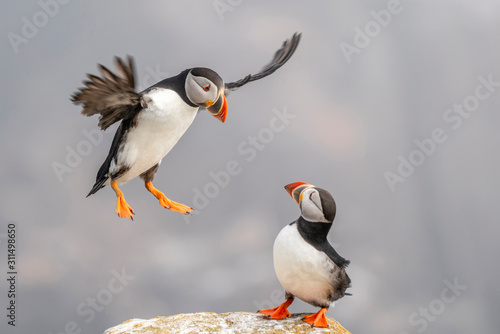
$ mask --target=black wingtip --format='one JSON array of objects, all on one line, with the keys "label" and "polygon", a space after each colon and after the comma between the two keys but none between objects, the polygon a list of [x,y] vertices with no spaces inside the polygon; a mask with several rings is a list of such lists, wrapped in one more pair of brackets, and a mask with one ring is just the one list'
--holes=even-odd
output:
[{"label": "black wingtip", "polygon": [[292,56],[295,52],[300,41],[302,33],[295,32],[292,37],[284,41],[280,49],[276,51],[272,59],[272,61],[263,68],[262,68],[260,72],[253,75],[249,75],[244,78],[234,82],[226,83],[225,85],[226,95],[229,91],[234,90],[250,82],[258,80],[268,76],[273,73],[285,64]]},{"label": "black wingtip", "polygon": [[291,38],[291,40],[295,42],[297,45],[300,40],[302,35],[302,32],[295,32]]}]

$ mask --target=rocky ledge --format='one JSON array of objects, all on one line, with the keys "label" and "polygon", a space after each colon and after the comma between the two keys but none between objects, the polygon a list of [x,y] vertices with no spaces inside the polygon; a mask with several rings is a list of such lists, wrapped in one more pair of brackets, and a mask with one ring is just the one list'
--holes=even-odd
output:
[{"label": "rocky ledge", "polygon": [[160,316],[149,320],[139,319],[132,319],[105,331],[104,334],[158,334],[177,333],[181,334],[202,333],[236,333],[240,334],[249,333],[255,334],[274,333],[329,333],[338,334],[351,333],[344,329],[334,318],[327,317],[329,324],[329,328],[311,328],[311,326],[301,320],[306,314],[293,314],[290,318],[282,320],[271,320],[267,319],[261,314],[245,312],[235,312],[218,314],[211,312],[180,314],[166,317]]}]

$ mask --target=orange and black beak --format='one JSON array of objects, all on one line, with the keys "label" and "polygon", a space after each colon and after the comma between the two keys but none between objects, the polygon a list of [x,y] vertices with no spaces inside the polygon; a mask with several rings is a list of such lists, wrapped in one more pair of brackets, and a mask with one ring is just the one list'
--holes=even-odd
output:
[{"label": "orange and black beak", "polygon": [[215,117],[219,120],[224,123],[227,115],[227,110],[228,108],[226,99],[223,91],[222,90],[217,101],[207,108],[208,111]]},{"label": "orange and black beak", "polygon": [[314,186],[310,184],[302,182],[295,182],[290,184],[289,184],[284,187],[288,192],[293,199],[297,204],[300,204],[301,198],[301,193],[305,190]]}]

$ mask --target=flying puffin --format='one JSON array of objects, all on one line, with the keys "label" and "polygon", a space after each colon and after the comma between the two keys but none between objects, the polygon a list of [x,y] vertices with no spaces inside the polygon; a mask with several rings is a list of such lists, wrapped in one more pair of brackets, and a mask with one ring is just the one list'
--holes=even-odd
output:
[{"label": "flying puffin", "polygon": [[175,145],[192,123],[199,110],[206,109],[221,122],[225,121],[227,113],[226,94],[252,81],[258,80],[271,74],[287,62],[296,49],[301,37],[301,33],[295,33],[274,55],[273,60],[257,74],[247,76],[235,82],[225,83],[215,71],[201,67],[187,69],[175,76],[163,80],[139,93],[135,91],[134,59],[130,57],[125,61],[115,56],[116,75],[102,65],[98,65],[102,77],[88,74],[88,80],[83,82],[85,86],[71,96],[72,103],[83,105],[82,114],[88,116],[99,114],[99,126],[103,131],[116,122],[122,121],[116,131],[107,157],[97,173],[96,182],[87,197],[95,193],[106,185],[111,185],[117,196],[117,213],[119,217],[134,219],[134,211],[127,203],[122,192],[118,187],[139,176],[145,182],[145,186],[159,201],[160,205],[175,212],[189,214],[193,209],[185,205],[172,201],[153,186],[152,181],[163,159]]},{"label": "flying puffin", "polygon": [[281,319],[291,316],[287,309],[296,297],[314,306],[321,308],[317,313],[305,316],[303,320],[314,327],[329,327],[325,314],[329,306],[345,295],[351,295],[345,292],[351,282],[345,270],[350,262],[339,255],[327,240],[327,235],[332,225],[336,212],[336,205],[334,199],[328,191],[303,182],[295,182],[284,187],[300,207],[301,215],[298,219],[282,229],[275,240],[273,253],[275,270],[278,278],[285,291],[286,301],[276,308],[257,311],[272,319]]}]

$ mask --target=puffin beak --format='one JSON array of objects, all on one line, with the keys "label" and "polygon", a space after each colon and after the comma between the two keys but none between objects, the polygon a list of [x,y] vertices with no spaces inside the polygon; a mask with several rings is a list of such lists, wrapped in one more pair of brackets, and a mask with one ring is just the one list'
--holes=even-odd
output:
[{"label": "puffin beak", "polygon": [[293,199],[299,205],[302,199],[301,193],[305,190],[314,186],[310,184],[302,182],[297,182],[286,185],[285,187],[284,187]]},{"label": "puffin beak", "polygon": [[227,110],[228,108],[226,99],[223,90],[216,102],[209,106],[207,109],[212,115],[220,121],[224,123],[227,115]]}]

